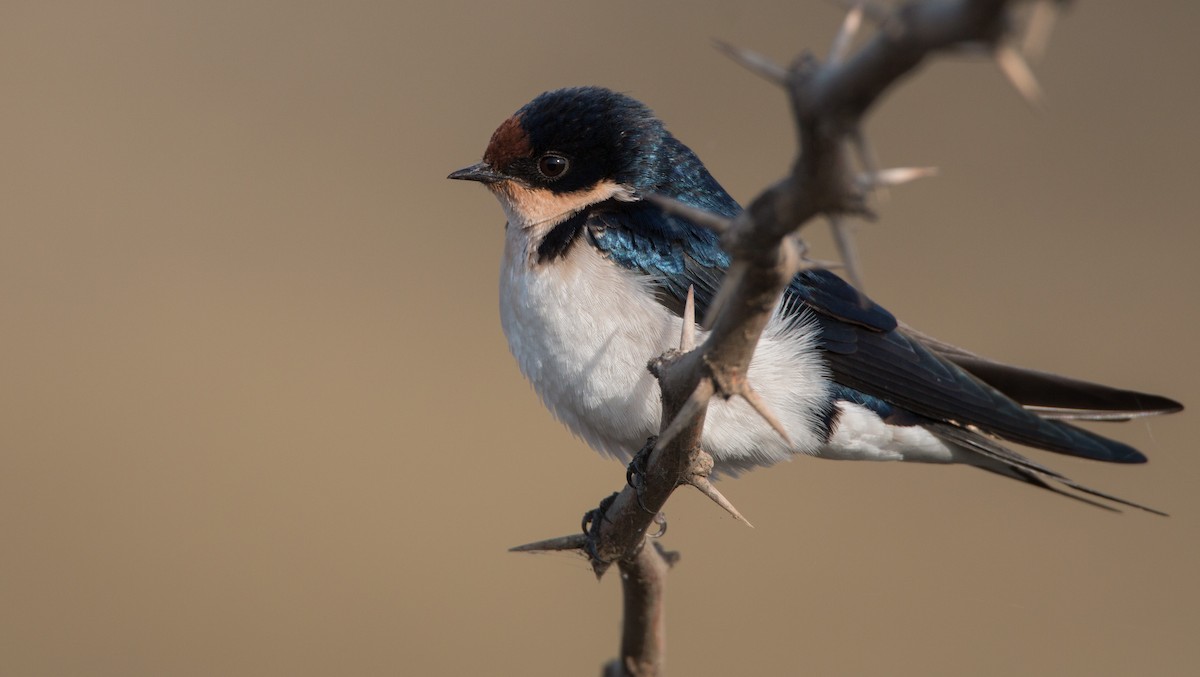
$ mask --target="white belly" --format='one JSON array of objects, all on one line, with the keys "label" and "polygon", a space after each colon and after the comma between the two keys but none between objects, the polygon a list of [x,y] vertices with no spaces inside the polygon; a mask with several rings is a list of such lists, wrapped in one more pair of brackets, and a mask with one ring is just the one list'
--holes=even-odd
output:
[{"label": "white belly", "polygon": [[[530,265],[523,231],[509,226],[500,282],[500,311],[505,336],[521,370],[554,415],[596,450],[622,459],[629,457],[660,429],[660,401],[657,383],[645,368],[648,360],[677,345],[681,320],[656,301],[644,282],[613,264],[586,242],[576,244],[566,257],[545,265]],[[779,416],[794,442],[791,448],[742,401],[713,400],[706,422],[703,447],[713,455],[719,471],[727,473],[776,462],[796,453],[817,454],[823,441],[817,434],[820,405],[827,398],[824,366],[814,350],[814,330],[809,324],[772,321],[759,346],[749,373],[751,381]]]}]

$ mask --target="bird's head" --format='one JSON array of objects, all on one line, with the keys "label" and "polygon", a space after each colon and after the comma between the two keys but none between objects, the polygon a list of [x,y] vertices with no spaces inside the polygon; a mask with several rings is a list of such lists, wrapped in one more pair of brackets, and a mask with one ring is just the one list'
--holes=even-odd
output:
[{"label": "bird's head", "polygon": [[547,92],[534,99],[501,124],[493,134],[481,162],[450,174],[448,178],[483,182],[501,201],[511,224],[526,228],[551,225],[591,205],[608,199],[635,200],[643,193],[656,190],[669,176],[671,145],[678,145],[647,106],[629,97],[600,87],[576,87]]}]

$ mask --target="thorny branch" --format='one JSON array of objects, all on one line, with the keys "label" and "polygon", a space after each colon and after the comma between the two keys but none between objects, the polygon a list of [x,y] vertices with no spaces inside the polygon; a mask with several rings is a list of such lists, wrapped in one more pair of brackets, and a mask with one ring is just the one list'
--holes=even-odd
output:
[{"label": "thorny branch", "polygon": [[[651,197],[663,207],[718,233],[733,261],[704,321],[710,332],[703,344],[695,346],[695,323],[689,301],[679,346],[649,363],[662,389],[662,431],[645,464],[637,489],[629,485],[604,505],[588,532],[515,547],[516,551],[577,550],[587,554],[598,577],[614,563],[620,566],[625,594],[624,627],[621,658],[608,666],[605,675],[663,675],[665,648],[664,619],[666,570],[677,556],[648,545],[648,531],[672,492],[681,485],[694,485],[739,520],[746,521],[709,480],[713,459],[699,447],[709,399],[741,396],[786,439],[786,432],[747,380],[748,369],[755,347],[786,286],[801,269],[830,265],[806,259],[806,247],[794,234],[814,217],[825,216],[832,226],[849,279],[862,288],[846,219],[853,216],[874,218],[868,206],[871,191],[932,174],[931,168],[880,169],[862,130],[863,117],[888,89],[919,66],[931,54],[948,51],[988,53],[1024,99],[1036,105],[1041,93],[1025,58],[1039,59],[1061,1],[1037,0],[1024,27],[1017,27],[1015,0],[915,0],[894,8],[863,0],[839,0],[850,9],[825,62],[806,52],[786,68],[750,51],[717,42],[718,48],[753,72],[786,91],[792,110],[800,148],[789,174],[762,192],[732,221],[661,197]],[[862,24],[874,25],[876,32],[854,52],[852,47]]]}]

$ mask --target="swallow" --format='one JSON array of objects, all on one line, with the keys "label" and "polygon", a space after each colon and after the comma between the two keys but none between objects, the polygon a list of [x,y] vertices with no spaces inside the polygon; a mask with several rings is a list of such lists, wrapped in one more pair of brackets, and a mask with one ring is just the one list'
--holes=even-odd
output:
[{"label": "swallow", "polygon": [[[660,395],[646,364],[678,340],[687,290],[694,289],[697,312],[706,312],[731,261],[715,234],[655,205],[645,198],[655,193],[732,219],[741,209],[690,149],[674,137],[647,106],[628,96],[600,87],[576,87],[542,93],[503,122],[492,135],[481,162],[451,173],[448,178],[483,183],[498,200],[507,219],[499,285],[501,326],[520,369],[553,415],[600,453],[627,460],[660,430]],[[914,331],[829,270],[805,270],[792,279],[763,334],[748,371],[749,380],[784,425],[790,444],[740,398],[711,401],[700,445],[713,457],[717,473],[731,475],[801,455],[831,459],[966,464],[1114,510],[1096,499],[1157,511],[1082,485],[1010,449],[1004,442],[1100,461],[1143,464],[1147,457],[1132,447],[1073,425],[1070,421],[1116,421],[1180,411],[1183,406],[1170,399],[998,363]]]}]

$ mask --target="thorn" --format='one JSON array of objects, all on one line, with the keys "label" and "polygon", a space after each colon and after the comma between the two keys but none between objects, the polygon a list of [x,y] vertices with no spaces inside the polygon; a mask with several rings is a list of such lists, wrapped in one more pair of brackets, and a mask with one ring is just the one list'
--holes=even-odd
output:
[{"label": "thorn", "polygon": [[879,170],[872,174],[862,173],[857,178],[858,185],[865,190],[883,186],[892,187],[902,185],[920,179],[937,175],[938,171],[937,167],[904,167]]},{"label": "thorn", "polygon": [[863,286],[857,254],[849,224],[837,215],[828,215],[832,232],[846,271],[851,282],[858,294],[860,306],[864,309],[868,307],[868,300],[864,293]]},{"label": "thorn", "polygon": [[808,256],[809,248],[806,242],[797,234],[794,233],[788,236],[791,244],[796,250],[799,262],[800,262],[795,272],[798,273],[807,270],[819,270],[824,269],[828,270],[839,269],[844,267],[842,263],[837,261],[829,261],[817,259],[813,259]]},{"label": "thorn", "polygon": [[581,534],[572,534],[574,535],[553,538],[513,547],[508,550],[511,552],[543,552],[577,550],[582,550],[586,545],[586,537]]},{"label": "thorn", "polygon": [[1020,52],[1010,44],[998,44],[993,53],[994,60],[1008,81],[1029,104],[1036,109],[1041,109],[1042,92],[1028,64]]},{"label": "thorn", "polygon": [[[870,144],[867,140],[860,127],[855,126],[847,135],[855,151],[860,166],[865,174],[872,176],[879,175],[879,161]],[[884,185],[877,184],[871,186],[881,200],[886,200],[888,196]]]},{"label": "thorn", "polygon": [[1039,0],[1033,3],[1021,47],[1021,53],[1029,62],[1036,63],[1040,61],[1044,55],[1059,12],[1059,3],[1054,0]]},{"label": "thorn", "polygon": [[863,4],[862,0],[852,3],[833,42],[827,61],[831,66],[841,63],[845,58],[851,44],[861,26],[864,14]]},{"label": "thorn", "polygon": [[714,39],[714,46],[719,50],[741,65],[757,75],[778,86],[784,86],[787,81],[787,70],[760,54],[734,46],[720,40]]},{"label": "thorn", "polygon": [[788,241],[795,250],[798,258],[799,264],[793,274],[808,270],[830,269],[830,270],[844,267],[842,263],[837,261],[829,261],[811,258],[808,256],[809,248],[806,242],[796,233],[793,233],[788,236]]},{"label": "thorn", "polygon": [[689,285],[682,320],[680,343],[679,351],[684,352],[688,352],[694,349],[695,345],[695,315],[694,286]]},{"label": "thorn", "polygon": [[702,493],[731,515],[736,519],[743,522],[748,526],[753,528],[753,526],[736,508],[729,500],[720,493],[707,477],[699,476],[694,476],[688,483],[696,488]]},{"label": "thorn", "polygon": [[894,17],[893,12],[886,7],[877,3],[863,0],[832,0],[835,4],[849,11],[851,11],[857,8],[861,10],[865,18],[880,26],[884,26],[891,22]]},{"label": "thorn", "polygon": [[672,567],[680,560],[681,556],[679,552],[675,551],[667,551],[659,542],[655,541],[652,545],[669,567]]},{"label": "thorn", "polygon": [[658,206],[667,212],[681,217],[696,225],[703,227],[721,236],[730,230],[733,224],[732,220],[709,211],[691,206],[670,197],[656,193],[652,193],[645,196],[647,200]]},{"label": "thorn", "polygon": [[747,384],[738,393],[781,437],[788,446],[792,446],[792,443],[786,430],[778,419],[771,410],[768,404],[762,398],[760,394]]},{"label": "thorn", "polygon": [[710,378],[704,378],[697,384],[696,388],[665,429],[661,432],[655,445],[655,452],[663,449],[691,423],[707,404],[716,390]]},{"label": "thorn", "polygon": [[841,262],[821,259],[811,259],[806,257],[801,260],[802,264],[801,271],[808,270],[837,270],[844,269],[845,265]]}]

